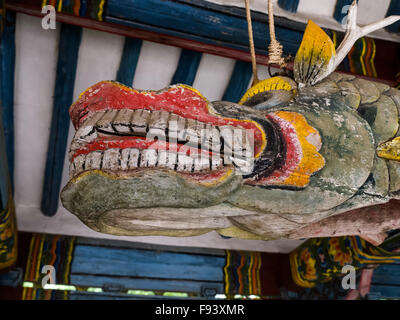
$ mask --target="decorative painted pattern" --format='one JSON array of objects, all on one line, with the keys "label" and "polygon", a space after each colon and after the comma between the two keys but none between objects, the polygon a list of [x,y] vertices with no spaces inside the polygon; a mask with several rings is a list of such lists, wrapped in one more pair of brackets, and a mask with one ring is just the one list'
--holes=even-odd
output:
[{"label": "decorative painted pattern", "polygon": [[16,221],[14,204],[10,193],[10,198],[8,202],[7,206],[0,214],[0,270],[12,266],[16,262],[17,258],[17,228]]},{"label": "decorative painted pattern", "polygon": [[286,142],[286,152],[284,165],[279,169],[275,171],[269,176],[256,181],[245,181],[249,184],[276,186],[278,185],[302,188],[308,185],[311,175],[320,170],[324,167],[325,161],[322,155],[318,153],[322,143],[318,131],[311,127],[303,116],[297,113],[281,111],[268,115],[269,118],[279,124]]},{"label": "decorative painted pattern", "polygon": [[308,240],[290,254],[290,260],[293,280],[300,286],[309,288],[342,276],[342,267],[346,265],[351,265],[357,270],[364,268],[369,264],[381,264],[385,263],[396,264],[400,264],[400,257],[399,253],[392,253],[370,244],[357,236],[345,236],[343,237],[321,238],[314,238]]},{"label": "decorative painted pattern", "polygon": [[266,79],[260,81],[245,92],[245,93],[242,97],[239,102],[239,104],[243,104],[248,100],[258,94],[261,93],[268,91],[277,90],[296,91],[296,89],[293,85],[283,78],[281,77],[274,77]]},{"label": "decorative painted pattern", "polygon": [[247,295],[261,295],[262,291],[260,277],[260,269],[262,265],[261,253],[257,252],[240,252],[227,250],[226,263],[224,270],[225,293],[228,297],[236,294]]},{"label": "decorative painted pattern", "polygon": [[42,273],[42,268],[47,265],[55,267],[55,283],[58,284],[68,285],[73,257],[73,253],[75,245],[75,238],[73,237],[54,235],[34,234],[32,237],[25,271],[24,282],[28,282],[33,283],[33,287],[24,287],[22,298],[24,300],[33,300],[68,299],[68,291],[42,290],[41,281],[46,274]]},{"label": "decorative painted pattern", "polygon": [[58,12],[73,14],[73,15],[95,19],[99,21],[103,21],[104,11],[106,3],[106,0],[43,0],[42,7],[47,5],[51,5],[55,7]]}]

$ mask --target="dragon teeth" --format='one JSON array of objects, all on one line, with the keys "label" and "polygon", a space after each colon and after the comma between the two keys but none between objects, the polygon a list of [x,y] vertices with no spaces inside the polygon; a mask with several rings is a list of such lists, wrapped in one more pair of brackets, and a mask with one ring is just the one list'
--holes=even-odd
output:
[{"label": "dragon teeth", "polygon": [[119,169],[120,159],[120,153],[119,149],[113,148],[114,149],[109,149],[104,151],[103,156],[102,168],[105,169],[113,170],[117,170]]},{"label": "dragon teeth", "polygon": [[113,127],[115,131],[121,134],[130,134],[132,133],[131,126],[131,120],[134,114],[134,110],[125,109],[124,110],[120,110],[114,120]]},{"label": "dragon teeth", "polygon": [[117,116],[120,110],[112,110],[105,112],[104,116],[98,121],[97,120],[96,126],[98,129],[104,132],[111,133],[115,133],[115,131],[112,125],[113,123],[113,121]]},{"label": "dragon teeth", "polygon": [[158,158],[158,154],[157,150],[151,149],[147,149],[142,151],[141,159],[140,163],[140,167],[155,167],[157,163]]},{"label": "dragon teeth", "polygon": [[132,129],[136,134],[141,135],[145,135],[147,131],[147,123],[151,113],[149,110],[144,110],[146,109],[139,110],[139,109],[134,111],[134,115],[133,116],[131,126],[132,124]]},{"label": "dragon teeth", "polygon": [[153,111],[150,118],[148,126],[149,126],[149,131],[147,137],[150,138],[154,138],[156,137],[165,139],[165,135],[168,124],[169,113],[165,111]]},{"label": "dragon teeth", "polygon": [[177,171],[190,172],[192,171],[194,159],[191,157],[187,156],[183,154],[178,154],[178,158]]},{"label": "dragon teeth", "polygon": [[[175,142],[184,143],[197,148],[200,143],[201,149],[226,153],[228,158],[234,153],[248,150],[248,140],[246,130],[227,125],[218,127],[192,119],[182,117],[175,114],[160,110],[154,111],[143,109],[132,110],[128,109],[121,110],[109,110],[105,112],[98,112],[87,121],[76,133],[74,140],[79,140],[87,136],[96,134],[95,128],[105,133],[114,134],[145,136],[150,139],[158,138],[164,141],[168,132],[168,141]],[[221,140],[224,144],[223,150],[221,150],[222,145]]]},{"label": "dragon teeth", "polygon": [[128,164],[128,168],[130,169],[134,169],[138,167],[139,166],[139,162],[140,152],[138,149],[129,149],[130,151]]},{"label": "dragon teeth", "polygon": [[86,156],[85,169],[88,170],[100,169],[102,160],[102,157],[103,153],[99,151],[95,151],[90,153]]},{"label": "dragon teeth", "polygon": [[70,165],[70,176],[73,177],[79,173],[84,171],[85,169],[85,155],[79,155],[74,158]]}]

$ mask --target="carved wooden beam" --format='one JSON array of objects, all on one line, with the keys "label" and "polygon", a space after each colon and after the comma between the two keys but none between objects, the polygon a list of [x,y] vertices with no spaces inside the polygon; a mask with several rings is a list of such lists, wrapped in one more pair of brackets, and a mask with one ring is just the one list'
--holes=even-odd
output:
[{"label": "carved wooden beam", "polygon": [[[137,26],[118,24],[117,21],[109,22],[101,21],[59,12],[57,15],[57,21],[100,31],[117,34],[123,36],[149,41],[181,48],[225,57],[242,61],[251,62],[251,58],[247,46],[244,46],[240,49],[225,46],[224,41],[214,41],[213,43],[200,41],[198,37],[197,40],[184,38],[179,36],[141,29]],[[43,16],[39,7],[31,3],[36,1],[29,1],[25,2],[18,0],[8,0],[5,7],[9,10],[39,17]],[[267,53],[264,54],[256,53],[257,64],[264,65],[268,65],[269,61]],[[357,77],[380,82],[385,83],[391,86],[395,86],[395,82],[390,80],[375,78],[359,75]],[[291,21],[287,20],[288,28],[298,28],[298,25],[293,26]],[[286,69],[293,70],[293,63],[289,62]],[[289,52],[287,47],[285,47],[286,54]],[[259,13],[252,13],[254,15],[262,15]],[[300,45],[300,40],[295,46]]]},{"label": "carved wooden beam", "polygon": [[393,200],[388,203],[354,210],[344,213],[332,216],[299,229],[289,235],[289,238],[294,239],[322,237],[326,237],[350,235],[358,235],[375,245],[379,245],[384,239],[383,232],[400,228],[400,201]]}]

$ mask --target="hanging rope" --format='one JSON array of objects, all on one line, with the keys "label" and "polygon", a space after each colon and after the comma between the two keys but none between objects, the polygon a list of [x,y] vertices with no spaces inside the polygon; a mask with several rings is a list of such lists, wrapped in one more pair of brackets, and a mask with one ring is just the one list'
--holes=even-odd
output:
[{"label": "hanging rope", "polygon": [[268,0],[268,13],[269,21],[270,39],[271,41],[268,48],[269,52],[269,64],[277,64],[282,68],[286,67],[286,62],[282,56],[283,52],[283,47],[276,39],[274,23],[274,19],[273,8],[272,0]]},{"label": "hanging rope", "polygon": [[246,10],[246,15],[248,28],[249,42],[251,58],[253,74],[253,81],[252,85],[254,86],[255,84],[259,82],[257,71],[257,67],[255,51],[254,44],[253,36],[252,25],[250,10],[249,0],[245,0]]}]

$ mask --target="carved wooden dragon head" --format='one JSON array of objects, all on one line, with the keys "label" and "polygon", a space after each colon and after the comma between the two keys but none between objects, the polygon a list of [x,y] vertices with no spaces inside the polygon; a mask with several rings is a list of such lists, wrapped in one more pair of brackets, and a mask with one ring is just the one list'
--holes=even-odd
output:
[{"label": "carved wooden dragon head", "polygon": [[129,88],[115,82],[103,81],[87,89],[70,108],[71,118],[77,131],[70,147],[70,181],[63,190],[61,196],[63,205],[90,227],[101,232],[122,235],[158,235],[181,236],[199,235],[214,230],[224,235],[252,239],[268,239],[283,238],[301,226],[352,209],[388,201],[400,193],[400,171],[398,134],[399,126],[400,92],[388,86],[332,72],[337,64],[337,55],[331,40],[318,26],[310,21],[295,59],[294,78],[280,76],[261,81],[247,91],[238,104],[224,101],[210,102],[195,89],[185,85],[174,85],[159,91],[143,91]]}]

